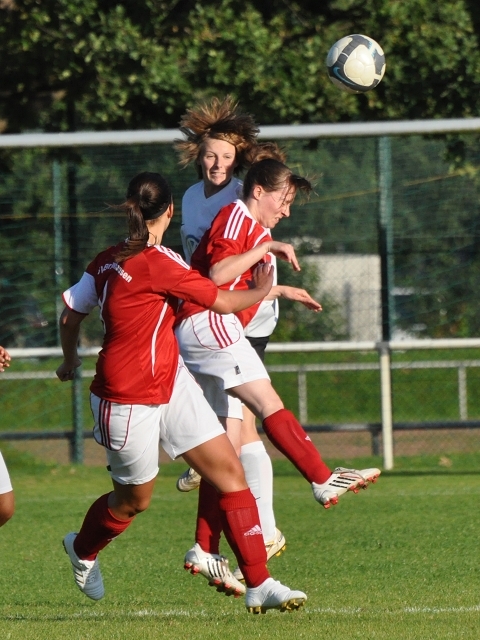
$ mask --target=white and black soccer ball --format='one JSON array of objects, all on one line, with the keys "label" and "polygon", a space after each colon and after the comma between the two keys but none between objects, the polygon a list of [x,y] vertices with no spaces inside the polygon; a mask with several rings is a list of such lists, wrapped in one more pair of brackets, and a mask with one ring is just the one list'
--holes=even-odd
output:
[{"label": "white and black soccer ball", "polygon": [[332,46],[327,56],[326,63],[329,77],[334,84],[343,90],[352,93],[361,93],[366,92],[376,87],[384,76],[386,65],[384,52],[378,43],[370,37],[359,34],[351,34],[340,39]]}]

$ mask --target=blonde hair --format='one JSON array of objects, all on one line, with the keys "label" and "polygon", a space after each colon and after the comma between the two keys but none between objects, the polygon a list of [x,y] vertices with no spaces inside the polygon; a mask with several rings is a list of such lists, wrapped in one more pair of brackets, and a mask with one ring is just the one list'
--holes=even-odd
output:
[{"label": "blonde hair", "polygon": [[[237,175],[249,165],[249,153],[255,145],[259,129],[252,115],[243,112],[238,108],[238,103],[231,95],[227,95],[222,101],[215,97],[208,103],[203,103],[194,108],[188,109],[180,122],[180,130],[186,138],[182,140],[178,139],[174,141],[174,147],[179,156],[179,164],[184,167],[191,163],[196,161],[199,156],[203,142],[208,138],[225,141],[233,145],[236,150],[236,166],[233,172]],[[200,178],[202,177],[201,167],[197,165],[197,172]]]}]

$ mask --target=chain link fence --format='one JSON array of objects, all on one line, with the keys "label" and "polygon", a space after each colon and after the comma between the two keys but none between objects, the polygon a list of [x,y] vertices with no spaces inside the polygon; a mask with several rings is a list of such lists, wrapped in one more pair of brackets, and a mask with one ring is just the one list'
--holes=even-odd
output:
[{"label": "chain link fence", "polygon": [[[480,312],[476,285],[480,265],[479,156],[477,132],[446,124],[442,134],[429,131],[388,136],[388,129],[365,127],[354,134],[349,128],[324,137],[301,128],[263,128],[261,136],[276,140],[286,149],[289,167],[311,179],[316,188],[308,202],[294,204],[291,217],[281,222],[273,233],[276,239],[292,242],[299,253],[303,271],[297,276],[281,263],[280,281],[313,290],[324,306],[322,315],[281,304],[281,320],[272,340],[279,342],[301,341],[351,343],[455,338],[462,339],[480,336]],[[85,266],[97,252],[122,238],[126,231],[124,219],[109,206],[122,202],[128,181],[139,171],[159,171],[171,182],[177,214],[164,240],[167,245],[180,251],[179,227],[182,192],[196,180],[194,169],[179,170],[171,142],[177,131],[160,143],[123,142],[110,132],[109,144],[98,145],[95,136],[66,145],[39,139],[38,146],[21,145],[28,136],[16,136],[17,143],[0,148],[0,343],[8,349],[53,348],[59,345],[56,320],[62,307],[61,292],[80,277]],[[325,456],[353,457],[381,450],[382,442],[377,427],[383,421],[378,353],[357,350],[284,353],[268,352],[267,361],[275,384],[287,405],[307,424],[325,429],[314,437]],[[480,420],[480,408],[476,392],[479,348],[394,351],[391,355],[393,442],[396,455],[440,455],[480,449],[475,420]],[[0,382],[0,434],[35,432],[72,432],[75,412],[80,412],[85,430],[89,431],[88,380],[84,380],[75,401],[69,385],[61,385],[52,375],[59,358],[17,358]],[[29,448],[47,459],[64,459],[70,455],[67,438],[12,442],[11,446]],[[82,348],[96,347],[101,341],[101,325],[94,313],[83,325]],[[275,372],[275,366],[309,366],[305,386],[308,395],[303,399],[297,371]],[[85,461],[97,460],[94,444],[85,440]],[[87,359],[83,369],[94,369],[94,359]],[[351,425],[340,432],[333,427]]]}]

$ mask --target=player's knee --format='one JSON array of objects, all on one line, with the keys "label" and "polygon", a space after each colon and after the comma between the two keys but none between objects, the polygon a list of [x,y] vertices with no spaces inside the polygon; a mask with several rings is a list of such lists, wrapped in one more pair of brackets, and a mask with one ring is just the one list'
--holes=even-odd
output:
[{"label": "player's knee", "polygon": [[245,489],[247,486],[247,484],[243,467],[238,460],[238,464],[232,465],[228,474],[230,480],[230,484],[229,491],[239,491]]},{"label": "player's knee", "polygon": [[150,501],[150,497],[132,497],[127,500],[123,500],[116,503],[113,509],[114,514],[121,519],[130,519],[143,512],[149,507]]},{"label": "player's knee", "polygon": [[147,510],[150,504],[150,496],[148,497],[143,497],[135,499],[129,506],[130,506],[132,513],[132,517],[142,512]]}]

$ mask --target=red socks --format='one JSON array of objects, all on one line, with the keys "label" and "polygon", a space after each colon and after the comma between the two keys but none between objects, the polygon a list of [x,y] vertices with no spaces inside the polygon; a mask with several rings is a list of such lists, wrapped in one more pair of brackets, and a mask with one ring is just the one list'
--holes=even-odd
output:
[{"label": "red socks", "polygon": [[219,544],[222,527],[219,504],[219,497],[215,488],[206,481],[202,479],[200,483],[195,541],[199,544],[203,551],[214,554],[219,554]]},{"label": "red socks", "polygon": [[241,491],[220,494],[219,503],[224,532],[229,544],[234,552],[248,587],[252,588],[260,585],[271,576],[266,567],[267,557],[256,502],[249,488]]},{"label": "red socks", "polygon": [[307,434],[291,412],[285,409],[281,409],[263,420],[263,428],[267,436],[277,449],[286,456],[310,483],[314,482],[320,484],[324,483],[331,475],[331,471],[323,461],[318,451]]},{"label": "red socks", "polygon": [[89,509],[86,515],[81,528],[74,542],[74,549],[79,558],[85,560],[94,560],[100,550],[102,550],[113,539],[125,530],[131,523],[134,519],[124,520],[119,520],[112,514],[108,507],[108,498],[109,494],[105,494],[96,500]]},{"label": "red socks", "polygon": [[250,490],[246,489],[242,491],[218,494],[215,488],[202,479],[200,487],[196,535],[195,540],[206,553],[219,554],[219,542],[222,529],[228,542],[234,553],[244,576],[247,586],[252,587],[260,586],[270,575],[266,567],[266,552],[256,502]]}]

